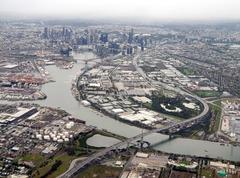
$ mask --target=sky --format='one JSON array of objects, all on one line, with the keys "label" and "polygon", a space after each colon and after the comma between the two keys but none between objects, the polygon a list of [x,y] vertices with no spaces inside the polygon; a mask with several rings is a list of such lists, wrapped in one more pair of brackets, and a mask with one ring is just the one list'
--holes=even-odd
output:
[{"label": "sky", "polygon": [[157,21],[166,20],[211,20],[240,20],[240,0],[0,0],[0,14],[21,17],[44,17],[77,18],[111,18],[140,19],[149,19]]}]

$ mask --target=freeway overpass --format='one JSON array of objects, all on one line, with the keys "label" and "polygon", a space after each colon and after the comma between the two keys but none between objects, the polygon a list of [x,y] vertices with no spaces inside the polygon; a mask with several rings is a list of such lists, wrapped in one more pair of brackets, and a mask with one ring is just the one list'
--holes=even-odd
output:
[{"label": "freeway overpass", "polygon": [[197,124],[203,120],[208,118],[210,112],[208,104],[204,100],[197,96],[191,94],[178,88],[171,87],[163,83],[157,82],[147,77],[147,75],[143,72],[141,68],[138,67],[137,62],[139,56],[135,56],[133,60],[133,64],[138,72],[139,72],[146,81],[150,82],[153,86],[157,88],[161,88],[163,87],[189,97],[191,97],[199,101],[203,107],[203,111],[197,116],[196,116],[184,121],[172,124],[168,126],[147,131],[146,132],[127,139],[102,150],[92,155],[84,160],[80,162],[76,162],[74,166],[70,167],[66,172],[59,176],[59,178],[69,178],[76,174],[79,171],[85,168],[99,159],[112,152],[112,151],[127,145],[142,138],[154,133],[166,133],[171,134],[190,127]]},{"label": "freeway overpass", "polygon": [[127,146],[128,144],[133,142],[153,133],[161,132],[165,132],[171,130],[169,133],[173,133],[185,128],[191,127],[192,125],[196,124],[202,120],[207,118],[209,111],[209,109],[207,108],[203,110],[203,112],[199,115],[197,116],[179,123],[175,123],[166,127],[154,129],[127,139],[123,141],[113,145],[110,147],[104,149],[92,155],[81,162],[75,164],[75,166],[71,168],[71,169],[59,176],[59,178],[69,178],[71,177],[79,171],[85,168],[100,158],[101,158],[110,153],[112,152],[110,151],[116,150],[124,146]]}]

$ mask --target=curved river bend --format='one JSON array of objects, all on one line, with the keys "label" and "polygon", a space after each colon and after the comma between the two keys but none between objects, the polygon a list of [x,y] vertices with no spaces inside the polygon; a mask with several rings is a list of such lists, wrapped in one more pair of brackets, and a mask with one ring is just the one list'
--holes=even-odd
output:
[{"label": "curved river bend", "polygon": [[[68,112],[74,116],[82,120],[86,121],[86,125],[92,125],[97,127],[100,129],[105,129],[111,132],[127,137],[131,137],[136,135],[142,132],[142,129],[132,126],[126,124],[118,121],[102,114],[90,108],[85,107],[78,102],[74,97],[71,92],[71,84],[73,80],[79,74],[85,63],[83,60],[92,58],[96,57],[91,53],[85,53],[81,54],[74,54],[74,58],[78,61],[72,69],[64,70],[66,69],[60,69],[55,66],[47,66],[46,68],[53,80],[57,81],[43,85],[42,90],[47,95],[47,99],[45,100],[34,101],[34,102],[43,106],[55,107],[56,108],[58,107]],[[236,147],[229,145],[222,146],[218,143],[211,142],[207,141],[202,141],[189,139],[179,138],[167,141],[168,136],[156,133],[146,137],[147,138],[143,138],[153,144],[154,149],[166,152],[181,154],[201,156],[205,156],[207,155],[211,158],[220,158],[228,160],[236,161],[240,161],[240,147]],[[106,142],[111,143],[107,139]],[[92,139],[91,142],[95,142]],[[101,140],[104,142],[104,139]]]}]

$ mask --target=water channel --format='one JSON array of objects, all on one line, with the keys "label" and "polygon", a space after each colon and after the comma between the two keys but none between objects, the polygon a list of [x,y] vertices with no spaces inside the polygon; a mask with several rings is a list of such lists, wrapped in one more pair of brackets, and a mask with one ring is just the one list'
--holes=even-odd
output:
[{"label": "water channel", "polygon": [[[95,58],[94,54],[90,53],[77,53],[79,54],[74,54],[74,58],[78,60],[77,65],[76,63],[72,69],[60,69],[53,65],[45,67],[55,82],[48,83],[42,86],[42,90],[47,96],[46,100],[34,101],[42,106],[46,106],[58,108],[58,107],[66,111],[76,117],[82,120],[86,121],[86,125],[92,125],[97,127],[100,129],[104,129],[117,134],[127,137],[131,137],[140,134],[142,131],[142,129],[120,122],[102,114],[90,108],[85,107],[78,102],[74,97],[71,92],[71,83],[81,71],[85,64],[84,59],[91,58]],[[240,161],[240,147],[236,147],[231,145],[225,145],[223,146],[218,143],[211,142],[207,141],[202,141],[189,139],[179,138],[168,140],[168,136],[156,133],[148,136],[144,139],[154,145],[153,148],[160,151],[181,154],[201,156],[207,156],[211,158],[220,158],[228,160],[236,161]],[[96,146],[99,146],[99,139],[103,146],[109,146],[114,143],[103,137],[99,138],[98,137],[92,137],[90,141],[92,146],[94,143],[94,138],[96,139]]]}]

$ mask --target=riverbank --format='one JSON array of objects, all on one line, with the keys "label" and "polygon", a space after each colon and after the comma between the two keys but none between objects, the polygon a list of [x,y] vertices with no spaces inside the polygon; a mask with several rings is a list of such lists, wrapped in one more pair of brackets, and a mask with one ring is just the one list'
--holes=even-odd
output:
[{"label": "riverbank", "polygon": [[25,89],[13,89],[6,88],[6,91],[3,91],[3,88],[1,88],[0,95],[0,100],[15,101],[30,101],[39,100],[43,100],[47,98],[47,95],[41,91],[39,90],[33,91],[29,91]]},{"label": "riverbank", "polygon": [[[141,133],[142,133],[142,129],[124,123],[106,116],[99,112],[90,108],[86,107],[74,98],[71,91],[72,79],[76,77],[76,74],[79,74],[84,66],[84,62],[81,58],[87,59],[86,58],[87,55],[78,54],[77,61],[73,68],[68,70],[60,69],[53,65],[46,66],[46,70],[50,73],[49,74],[55,82],[48,83],[42,86],[42,91],[49,96],[45,100],[33,101],[30,103],[36,103],[42,106],[54,107],[55,108],[60,108],[66,111],[75,117],[85,121],[87,125],[91,125],[96,127],[99,129],[104,129],[110,132],[126,137],[126,138],[133,137]],[[206,155],[205,149],[208,151],[208,156],[212,158],[216,158],[220,156],[227,160],[231,160],[235,161],[240,160],[240,151],[239,147],[223,146],[222,147],[219,143],[206,141],[186,139],[182,138],[177,138],[172,140],[168,140],[168,136],[156,133],[151,135],[151,137],[145,137],[144,140],[149,141],[153,146],[154,150],[164,151],[179,154],[202,156]],[[2,103],[10,103],[12,102],[2,101]],[[92,58],[91,53],[89,58]],[[164,140],[167,140],[165,143]]]}]

